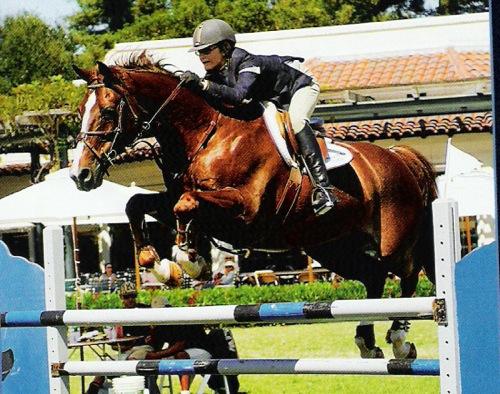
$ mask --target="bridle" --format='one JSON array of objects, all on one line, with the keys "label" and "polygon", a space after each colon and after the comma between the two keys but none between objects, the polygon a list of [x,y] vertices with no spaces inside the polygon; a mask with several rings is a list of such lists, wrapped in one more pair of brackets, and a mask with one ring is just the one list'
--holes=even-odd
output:
[{"label": "bridle", "polygon": [[[114,165],[114,162],[118,156],[115,146],[118,136],[124,133],[123,122],[123,113],[125,106],[127,106],[133,118],[133,128],[139,128],[140,116],[134,111],[133,107],[130,103],[130,98],[127,93],[121,94],[117,112],[118,120],[114,129],[110,130],[99,130],[103,123],[102,118],[99,124],[97,130],[80,132],[77,137],[77,142],[82,141],[102,167],[105,173],[109,176],[107,168]],[[133,146],[142,138],[144,133],[150,130],[152,123],[163,109],[177,96],[183,83],[182,79],[154,114],[149,119],[141,124],[140,129],[134,139],[129,145]],[[87,137],[97,137],[104,141],[111,142],[111,147],[108,152],[101,155],[87,142]],[[107,87],[104,83],[93,82],[86,87],[90,90],[95,90],[102,87]],[[143,108],[138,105],[143,114],[147,113]],[[101,112],[106,109],[104,107]]]},{"label": "bridle", "polygon": [[[104,122],[102,117],[97,129],[96,130],[81,132],[77,135],[77,142],[82,141],[102,167],[107,175],[109,176],[107,169],[108,167],[112,166],[114,161],[118,155],[117,151],[115,149],[115,145],[119,135],[123,133],[123,111],[125,106],[127,104],[134,119],[134,125],[137,125],[140,117],[133,111],[125,96],[121,95],[117,113],[118,120],[114,129],[110,130],[99,130]],[[111,147],[109,151],[100,155],[89,143],[87,140],[88,137],[97,137],[103,141],[111,142]],[[104,83],[98,83],[94,82],[86,87],[90,90],[95,90],[102,87],[106,87]],[[107,108],[103,108],[104,111]]]}]

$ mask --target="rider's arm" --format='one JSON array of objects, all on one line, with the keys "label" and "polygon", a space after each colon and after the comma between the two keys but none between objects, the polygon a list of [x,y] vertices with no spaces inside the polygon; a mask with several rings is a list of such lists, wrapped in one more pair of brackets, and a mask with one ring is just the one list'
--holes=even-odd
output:
[{"label": "rider's arm", "polygon": [[231,87],[211,81],[206,81],[207,85],[205,91],[210,95],[221,99],[225,102],[232,104],[243,104],[247,103],[252,99],[251,94],[252,88],[260,73],[260,67],[256,66],[249,66],[251,67],[242,68],[239,72],[237,82],[235,86]]},{"label": "rider's arm", "polygon": [[145,359],[160,359],[172,356],[174,356],[178,353],[184,350],[185,350],[186,342],[185,340],[178,340],[171,345],[173,346],[170,346],[165,349],[160,350],[156,351],[151,351],[146,354]]}]

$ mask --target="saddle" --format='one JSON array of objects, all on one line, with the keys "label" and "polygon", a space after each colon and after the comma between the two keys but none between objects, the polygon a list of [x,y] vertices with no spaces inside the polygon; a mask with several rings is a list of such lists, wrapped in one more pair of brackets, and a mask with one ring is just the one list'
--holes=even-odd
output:
[{"label": "saddle", "polygon": [[[269,133],[278,151],[285,162],[290,168],[290,172],[289,177],[276,209],[276,214],[282,217],[283,222],[285,221],[292,209],[299,195],[304,177],[307,176],[304,168],[301,168],[300,161],[295,159],[301,153],[292,128],[289,115],[287,111],[278,110],[276,106],[270,102],[261,103],[264,108],[264,112],[263,116]],[[311,124],[316,133],[316,137],[321,150],[322,154],[327,170],[330,170],[348,164],[353,158],[352,154],[345,148],[334,144],[332,140],[326,137],[316,128]]]},{"label": "saddle", "polygon": [[[289,167],[300,167],[299,161],[293,159],[300,153],[296,139],[290,121],[289,115],[287,111],[279,110],[271,101],[262,103],[264,110],[263,117],[269,133],[281,157]],[[316,131],[317,140],[323,155],[327,170],[340,167],[349,163],[353,157],[350,151],[346,148],[337,144],[331,139],[323,135],[321,128],[322,122],[318,127],[313,120],[310,124],[312,128]]]}]

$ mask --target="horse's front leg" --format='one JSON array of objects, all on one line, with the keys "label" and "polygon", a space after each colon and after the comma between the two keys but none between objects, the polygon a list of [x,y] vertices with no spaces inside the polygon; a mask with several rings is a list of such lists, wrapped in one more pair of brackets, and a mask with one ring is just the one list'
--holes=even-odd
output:
[{"label": "horse's front leg", "polygon": [[179,221],[181,226],[196,218],[201,204],[207,204],[213,209],[220,209],[227,213],[234,218],[238,217],[242,217],[248,213],[244,198],[238,189],[228,187],[223,189],[212,191],[194,191],[184,192],[174,207],[174,212]]},{"label": "horse's front leg", "polygon": [[171,211],[174,204],[174,197],[168,192],[162,192],[153,194],[137,194],[131,197],[127,203],[126,208],[126,213],[128,217],[133,239],[138,252],[138,261],[141,266],[150,266],[159,261],[159,257],[154,247],[150,244],[145,217],[146,213],[159,221],[174,228],[175,223],[175,219]]}]

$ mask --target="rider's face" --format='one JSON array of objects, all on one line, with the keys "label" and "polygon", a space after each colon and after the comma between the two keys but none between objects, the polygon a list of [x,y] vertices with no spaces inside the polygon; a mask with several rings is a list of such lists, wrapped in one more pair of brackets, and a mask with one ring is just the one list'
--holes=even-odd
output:
[{"label": "rider's face", "polygon": [[206,71],[215,71],[220,69],[224,66],[225,60],[223,54],[218,46],[213,46],[199,52],[200,61],[201,61]]}]

